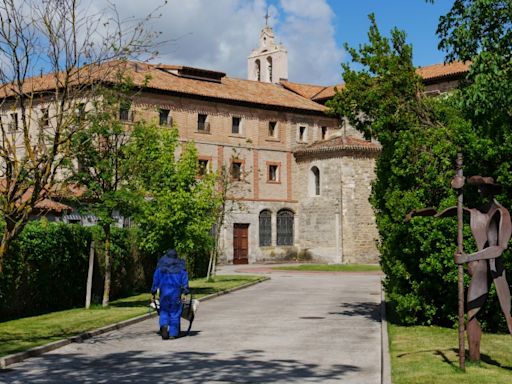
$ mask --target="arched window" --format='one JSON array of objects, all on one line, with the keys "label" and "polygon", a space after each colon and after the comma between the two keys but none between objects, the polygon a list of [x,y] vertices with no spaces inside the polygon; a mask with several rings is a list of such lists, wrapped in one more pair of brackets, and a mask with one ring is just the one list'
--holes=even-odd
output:
[{"label": "arched window", "polygon": [[261,67],[260,60],[256,60],[255,63],[255,72],[257,81],[261,81]]},{"label": "arched window", "polygon": [[320,194],[320,171],[317,166],[313,166],[311,169],[310,179],[309,184],[310,188],[310,194],[313,196],[319,196]]},{"label": "arched window", "polygon": [[267,65],[268,81],[271,82],[272,82],[273,77],[272,72],[272,59],[273,58],[269,57],[267,59]]},{"label": "arched window", "polygon": [[272,242],[271,218],[271,212],[268,210],[262,210],[259,215],[259,246],[270,246]]},{"label": "arched window", "polygon": [[294,214],[291,210],[285,209],[281,209],[277,214],[277,245],[293,245],[294,239]]}]

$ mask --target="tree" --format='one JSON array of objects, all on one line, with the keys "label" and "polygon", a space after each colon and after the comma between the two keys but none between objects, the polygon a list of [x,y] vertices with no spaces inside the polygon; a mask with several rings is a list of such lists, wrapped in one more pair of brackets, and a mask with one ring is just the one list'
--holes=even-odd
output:
[{"label": "tree", "polygon": [[[249,170],[245,171],[239,170],[240,173],[234,178],[231,170],[227,166],[223,165],[217,170],[216,179],[217,203],[212,211],[212,217],[214,218],[213,235],[213,246],[210,253],[207,274],[207,281],[214,280],[218,259],[223,251],[223,243],[221,240],[222,229],[235,211],[239,212],[245,210],[246,208],[242,201],[236,198],[239,193],[246,185],[246,179],[249,174]],[[234,148],[231,158],[231,162],[239,157],[239,153]]]},{"label": "tree", "polygon": [[[511,127],[512,109],[512,0],[455,0],[449,12],[440,19],[437,31],[440,41],[439,48],[446,52],[446,60],[450,62],[455,60],[471,62],[469,71],[458,95],[457,105],[471,125],[476,137],[475,147],[461,146],[468,168],[467,175],[475,174],[493,176],[502,187],[502,192],[497,198],[500,203],[509,208],[512,206],[512,131]],[[506,327],[497,305],[487,305],[484,309],[487,322],[484,327],[506,331]],[[512,270],[512,251],[509,247],[501,257],[508,271]],[[497,303],[495,291],[490,289],[490,303]]]},{"label": "tree", "polygon": [[383,147],[376,165],[376,178],[372,187],[371,202],[374,208],[380,239],[381,264],[386,275],[385,286],[387,294],[400,323],[433,323],[448,324],[455,319],[457,311],[457,270],[453,262],[456,234],[456,223],[450,219],[419,218],[410,223],[404,223],[404,217],[411,209],[434,206],[441,208],[454,205],[456,197],[450,186],[450,180],[454,174],[454,161],[458,146],[471,147],[476,140],[467,122],[461,116],[454,97],[436,99],[424,97],[422,83],[412,63],[412,46],[406,43],[404,32],[393,29],[389,39],[381,35],[373,15],[370,16],[369,42],[356,49],[346,47],[354,62],[361,66],[362,70],[352,70],[348,64],[343,64],[343,75],[345,86],[328,105],[333,113],[348,119],[351,124],[369,138],[377,139]]},{"label": "tree", "polygon": [[[118,83],[112,87],[98,90],[97,96],[90,104],[90,111],[83,109],[78,119],[83,119],[87,121],[87,128],[79,131],[71,138],[70,150],[75,161],[67,162],[70,177],[65,182],[86,188],[79,200],[82,204],[82,211],[95,216],[104,236],[104,260],[105,266],[104,287],[102,303],[104,307],[109,305],[111,281],[111,225],[119,220],[119,214],[128,217],[138,202],[138,197],[130,184],[135,175],[130,167],[129,148],[131,141],[130,133],[125,122],[119,119],[119,111],[129,111],[133,94],[129,78],[123,78],[121,71],[118,75]],[[141,120],[139,129],[143,130],[145,123]]]},{"label": "tree", "polygon": [[188,255],[190,264],[194,262],[193,258],[203,254],[208,254],[212,246],[211,230],[215,220],[212,214],[219,203],[215,186],[215,174],[206,172],[202,176],[198,175],[198,164],[197,151],[193,142],[179,143],[177,129],[152,126],[143,129],[139,126],[131,132],[134,139],[131,151],[133,155],[131,169],[137,176],[137,188],[145,197],[135,218],[141,231],[141,248],[154,256],[161,255],[167,248],[175,248],[179,253]]},{"label": "tree", "polygon": [[481,148],[492,148],[492,150],[480,150],[479,159],[486,174],[493,175],[503,184],[508,192],[512,192],[512,164],[510,157],[512,146],[512,131],[510,122],[512,115],[512,2],[508,0],[456,0],[448,13],[440,19],[437,31],[440,41],[439,47],[447,53],[446,60],[450,62],[455,60],[471,62],[467,78],[461,90],[460,106],[466,117],[471,121],[473,128],[481,138]]},{"label": "tree", "polygon": [[117,71],[117,66],[122,64],[124,59],[149,54],[155,34],[146,30],[144,25],[152,16],[127,22],[120,20],[115,8],[96,14],[89,13],[88,8],[80,6],[78,0],[50,0],[41,2],[34,0],[1,0],[0,5],[0,58],[1,108],[9,113],[8,120],[0,123],[0,208],[5,222],[0,247],[0,273],[11,242],[22,230],[35,206],[57,189],[59,171],[62,161],[68,156],[69,142],[73,135],[83,128],[85,124],[77,124],[75,113],[81,104],[94,98],[98,87],[104,79]]}]

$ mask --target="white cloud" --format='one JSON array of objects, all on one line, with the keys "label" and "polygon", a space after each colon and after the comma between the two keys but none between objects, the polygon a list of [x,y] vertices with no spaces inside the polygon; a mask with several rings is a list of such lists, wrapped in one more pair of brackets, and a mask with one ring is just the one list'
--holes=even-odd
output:
[{"label": "white cloud", "polygon": [[[162,32],[162,39],[169,42],[159,47],[160,55],[157,61],[172,64],[192,66],[222,71],[233,77],[247,78],[247,57],[258,44],[259,34],[265,22],[264,16],[269,5],[268,0],[169,0],[167,5],[161,9],[161,17],[150,22],[149,28]],[[270,4],[271,19],[268,23],[274,27],[277,40],[283,42],[289,53],[289,77],[291,81],[327,84],[339,82],[340,64],[343,56],[342,49],[336,46],[333,23],[334,14],[325,0],[280,0],[279,9]],[[162,2],[162,0],[129,1],[115,0],[122,17],[138,16],[142,17]],[[106,0],[95,0],[99,7]]]},{"label": "white cloud", "polygon": [[339,83],[341,79],[341,69],[340,65],[343,59],[344,53],[343,49],[337,46],[333,21],[335,15],[325,0],[281,0],[281,5],[284,12],[284,18],[278,30],[278,34],[288,49],[289,59],[289,79],[293,81],[297,79],[302,82],[325,85]]}]

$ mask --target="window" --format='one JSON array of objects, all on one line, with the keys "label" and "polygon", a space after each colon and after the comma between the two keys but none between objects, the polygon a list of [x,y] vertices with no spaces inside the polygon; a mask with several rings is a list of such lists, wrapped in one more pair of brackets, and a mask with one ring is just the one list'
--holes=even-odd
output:
[{"label": "window", "polygon": [[293,245],[294,238],[293,240],[294,224],[294,214],[291,210],[285,209],[281,209],[277,214],[277,245]]},{"label": "window", "polygon": [[240,134],[240,126],[241,118],[239,117],[232,117],[232,134],[236,134],[236,135]]},{"label": "window", "polygon": [[327,135],[327,128],[326,126],[322,126],[321,129],[321,139],[324,140],[326,139]]},{"label": "window", "polygon": [[269,137],[276,138],[277,136],[277,122],[273,121],[270,121],[268,127],[268,135]]},{"label": "window", "polygon": [[159,112],[159,125],[163,126],[167,126],[170,125],[169,115],[170,111],[167,109],[160,109]]},{"label": "window", "polygon": [[41,127],[45,127],[49,126],[49,112],[47,108],[42,108],[41,111],[41,118],[40,123]]},{"label": "window", "polygon": [[306,138],[306,127],[304,126],[299,126],[299,136],[298,141],[301,142],[305,142]]},{"label": "window", "polygon": [[130,121],[130,110],[131,104],[128,102],[122,102],[119,109],[119,119],[122,121]]},{"label": "window", "polygon": [[271,212],[268,210],[262,210],[259,215],[259,246],[271,246],[272,239],[271,222]]},{"label": "window", "polygon": [[319,196],[320,194],[320,173],[319,168],[315,166],[311,168],[310,187],[311,195],[315,196]]},{"label": "window", "polygon": [[271,82],[272,82],[273,78],[272,69],[272,59],[273,58],[269,57],[267,59],[267,65],[268,81]]},{"label": "window", "polygon": [[200,132],[210,132],[210,129],[209,122],[207,122],[207,119],[208,115],[204,114],[198,114],[198,123],[197,130]]},{"label": "window", "polygon": [[12,113],[11,115],[10,113],[11,122],[10,120],[9,129],[11,131],[17,131],[18,129],[18,113]]},{"label": "window", "polygon": [[276,164],[269,164],[268,167],[268,181],[271,182],[279,182],[279,166]]},{"label": "window", "polygon": [[261,81],[261,67],[260,60],[256,60],[255,63],[255,67],[256,77],[257,81]]},{"label": "window", "polygon": [[77,106],[75,111],[76,115],[77,124],[79,124],[84,121],[85,115],[85,104],[83,103],[79,103]]},{"label": "window", "polygon": [[198,174],[199,176],[203,176],[207,174],[209,171],[210,166],[210,162],[209,159],[199,159],[198,162]]},{"label": "window", "polygon": [[233,179],[234,180],[241,180],[242,174],[242,161],[238,160],[233,160],[232,164],[231,165],[231,176]]}]

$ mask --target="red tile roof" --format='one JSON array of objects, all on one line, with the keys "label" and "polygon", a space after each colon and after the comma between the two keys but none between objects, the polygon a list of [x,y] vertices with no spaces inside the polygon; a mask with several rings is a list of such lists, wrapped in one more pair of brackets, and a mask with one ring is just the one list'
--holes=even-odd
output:
[{"label": "red tile roof", "polygon": [[[289,91],[276,84],[232,78],[225,76],[220,72],[180,66],[160,65],[132,62],[110,62],[99,66],[90,65],[82,68],[72,76],[71,83],[83,85],[89,82],[117,82],[119,71],[123,71],[123,75],[131,77],[135,85],[148,89],[158,90],[230,101],[251,103],[273,107],[295,109],[322,114],[327,108],[301,95]],[[54,89],[56,85],[62,82],[62,77],[49,74],[28,79],[25,83],[23,91],[28,93]],[[0,91],[6,96],[13,95],[12,85],[7,84]],[[211,81],[204,80],[211,76]]]},{"label": "red tile roof", "polygon": [[[443,79],[450,77],[459,77],[468,71],[470,63],[455,62],[448,64],[436,64],[424,67],[417,68],[416,73],[426,82],[431,83],[437,81],[443,81]],[[297,93],[314,101],[321,102],[334,97],[336,93],[336,89],[340,90],[346,85],[342,84],[322,87],[308,84],[294,83],[287,81],[281,83],[285,88]],[[311,96],[313,87],[321,88],[319,92]]]},{"label": "red tile roof", "polygon": [[[34,207],[36,210],[47,211],[53,211],[59,213],[66,211],[72,211],[73,209],[68,205],[61,203],[55,200],[81,197],[85,191],[85,187],[81,187],[74,185],[67,185],[55,184],[46,195],[46,197],[40,196],[40,199],[36,203]],[[18,198],[18,202],[23,203],[27,202],[32,196],[33,192],[33,188],[31,187]],[[0,179],[0,191],[5,191],[6,185],[6,179]]]},{"label": "red tile roof", "polygon": [[335,88],[340,89],[344,87],[344,84],[339,84],[335,86],[323,86],[308,84],[296,83],[286,80],[279,82],[283,87],[304,97],[310,99],[314,101],[322,101],[331,98],[335,95]]},{"label": "red tile roof", "polygon": [[69,212],[73,210],[71,207],[65,204],[51,200],[52,199],[45,198],[37,203],[34,207],[36,209],[42,211],[50,211],[60,213],[65,212]]},{"label": "red tile roof", "polygon": [[[119,69],[124,71],[124,75],[131,76],[135,85],[149,89],[159,90],[229,101],[244,102],[274,107],[296,109],[317,112],[324,112],[327,108],[317,103],[332,98],[335,94],[335,88],[340,89],[345,85],[323,86],[282,81],[281,86],[274,84],[226,77],[225,73],[183,66],[129,62],[112,61],[101,65],[89,65],[81,68],[73,73],[70,79],[73,85],[83,85],[93,81],[118,82]],[[468,70],[469,64],[456,62],[451,64],[437,64],[417,69],[418,74],[426,81],[432,82],[437,79],[441,80],[446,77],[459,76]],[[63,81],[63,75],[46,74],[28,79],[23,86],[23,92],[29,93],[53,89]],[[11,84],[7,84],[0,88],[0,97],[11,96],[17,89]]]},{"label": "red tile roof", "polygon": [[381,146],[376,143],[350,136],[337,136],[326,140],[316,142],[296,149],[294,153],[296,157],[304,157],[310,155],[316,155],[321,154],[326,155],[330,155],[336,152],[342,154],[346,153],[377,154],[381,152]]},{"label": "red tile roof", "polygon": [[424,81],[436,79],[441,79],[445,77],[459,76],[465,73],[469,70],[470,63],[454,62],[455,63],[443,64],[443,63],[422,67],[417,68],[417,72],[420,77],[422,77]]},{"label": "red tile roof", "polygon": [[310,84],[295,83],[287,80],[281,80],[280,83],[284,88],[296,93],[306,98],[311,99],[317,94],[324,90],[325,86],[316,85]]}]

